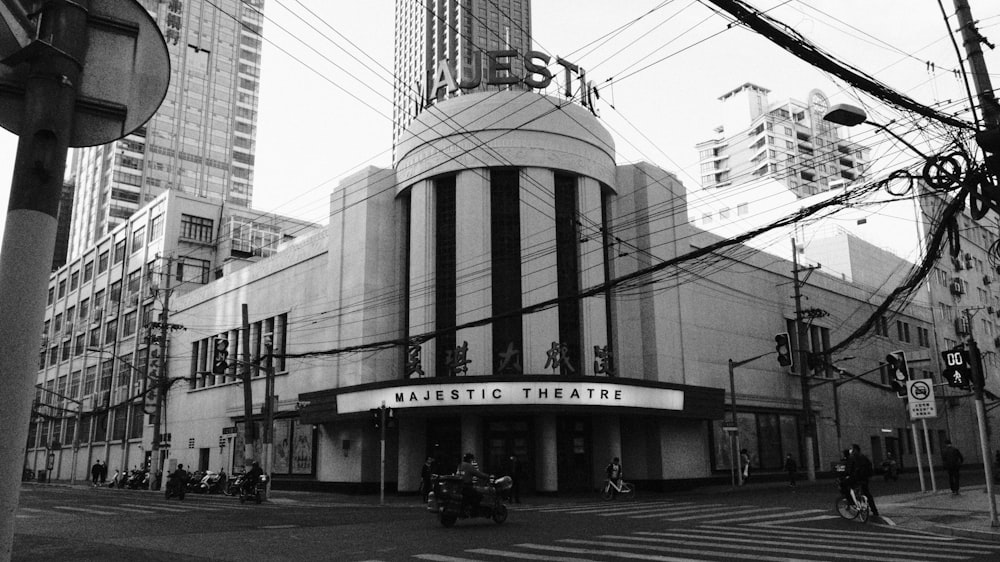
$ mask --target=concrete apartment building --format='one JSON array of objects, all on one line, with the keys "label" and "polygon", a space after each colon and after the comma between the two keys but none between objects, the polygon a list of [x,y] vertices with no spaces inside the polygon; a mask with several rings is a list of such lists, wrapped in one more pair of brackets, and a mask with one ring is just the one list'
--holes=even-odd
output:
[{"label": "concrete apartment building", "polygon": [[[152,433],[147,414],[152,414],[155,395],[149,383],[171,375],[157,372],[159,356],[170,352],[160,344],[162,332],[156,323],[179,325],[170,318],[170,299],[235,272],[249,264],[275,254],[279,248],[317,229],[316,225],[168,190],[146,205],[87,250],[52,273],[39,360],[35,411],[28,435],[26,468],[48,471],[51,479],[85,478],[91,466],[98,458],[114,469],[142,466],[148,462]],[[184,328],[198,330],[197,323]]]}]

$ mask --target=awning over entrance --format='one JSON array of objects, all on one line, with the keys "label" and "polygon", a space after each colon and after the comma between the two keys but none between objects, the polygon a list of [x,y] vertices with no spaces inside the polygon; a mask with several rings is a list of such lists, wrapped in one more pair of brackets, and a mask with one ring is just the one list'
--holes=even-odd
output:
[{"label": "awning over entrance", "polygon": [[383,405],[395,409],[399,414],[414,413],[438,414],[443,411],[484,411],[512,410],[525,412],[536,411],[556,411],[600,413],[637,413],[701,419],[718,419],[723,416],[724,389],[672,384],[633,379],[585,377],[535,376],[512,377],[467,377],[415,379],[376,383],[301,394],[298,400],[305,405],[300,412],[302,423],[320,423],[346,416],[352,417]]}]

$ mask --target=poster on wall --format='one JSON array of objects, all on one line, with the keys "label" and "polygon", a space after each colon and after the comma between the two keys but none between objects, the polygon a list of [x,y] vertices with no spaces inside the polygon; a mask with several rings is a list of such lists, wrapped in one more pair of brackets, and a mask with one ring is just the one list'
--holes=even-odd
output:
[{"label": "poster on wall", "polygon": [[273,472],[276,474],[288,474],[290,471],[290,442],[291,420],[287,419],[274,420],[274,435]]},{"label": "poster on wall", "polygon": [[[245,459],[245,424],[241,422],[236,423],[237,429],[236,437],[233,441],[233,471],[242,471],[254,460],[262,459],[262,446],[260,440],[254,441],[254,446],[253,459]],[[260,423],[254,422],[256,427],[256,431],[259,436],[262,429]]]},{"label": "poster on wall", "polygon": [[311,424],[300,424],[297,420],[294,424],[291,453],[292,465],[291,474],[311,474],[313,471],[313,428]]}]

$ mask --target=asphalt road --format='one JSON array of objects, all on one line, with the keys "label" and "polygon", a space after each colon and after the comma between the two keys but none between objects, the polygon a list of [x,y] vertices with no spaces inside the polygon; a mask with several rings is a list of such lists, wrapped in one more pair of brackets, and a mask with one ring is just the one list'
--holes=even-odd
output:
[{"label": "asphalt road", "polygon": [[[843,520],[833,512],[834,488],[828,481],[792,490],[785,486],[748,486],[735,491],[724,488],[685,494],[641,495],[633,502],[603,502],[594,497],[532,498],[511,507],[509,519],[501,526],[485,519],[459,521],[454,528],[445,528],[414,499],[391,498],[387,505],[378,505],[378,498],[289,494],[262,505],[242,504],[232,497],[188,495],[183,502],[150,492],[33,485],[23,485],[17,519],[13,559],[26,561],[111,560],[297,560],[437,560],[442,562],[512,560],[790,560],[939,561],[1000,559],[1000,545],[989,545],[966,539],[928,536],[886,526]],[[915,489],[915,481],[873,485],[876,494]]]}]

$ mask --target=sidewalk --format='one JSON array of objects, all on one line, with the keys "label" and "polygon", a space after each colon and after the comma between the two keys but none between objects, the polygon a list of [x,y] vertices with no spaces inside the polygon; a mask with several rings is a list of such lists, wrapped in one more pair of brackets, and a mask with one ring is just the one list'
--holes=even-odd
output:
[{"label": "sidewalk", "polygon": [[962,487],[960,494],[954,495],[948,490],[932,492],[919,492],[877,497],[879,510],[885,523],[907,529],[1000,542],[1000,527],[991,527],[990,498],[987,494],[985,485]]}]

